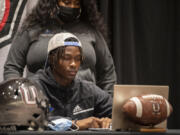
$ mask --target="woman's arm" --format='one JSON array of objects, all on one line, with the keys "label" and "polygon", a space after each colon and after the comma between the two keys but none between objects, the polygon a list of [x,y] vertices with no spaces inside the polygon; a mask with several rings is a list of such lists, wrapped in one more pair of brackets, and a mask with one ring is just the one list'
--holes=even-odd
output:
[{"label": "woman's arm", "polygon": [[16,34],[15,38],[14,38],[6,60],[4,67],[4,80],[6,80],[12,78],[21,77],[23,74],[24,68],[26,64],[26,57],[29,47],[29,45],[30,41],[29,36],[27,31],[25,31],[21,34]]},{"label": "woman's arm", "polygon": [[114,84],[116,83],[116,74],[113,59],[110,52],[106,42],[105,41],[102,35],[98,32],[96,32],[96,38],[95,49],[97,61],[96,66],[96,71],[97,85],[103,89],[104,90],[110,91],[112,92]]}]

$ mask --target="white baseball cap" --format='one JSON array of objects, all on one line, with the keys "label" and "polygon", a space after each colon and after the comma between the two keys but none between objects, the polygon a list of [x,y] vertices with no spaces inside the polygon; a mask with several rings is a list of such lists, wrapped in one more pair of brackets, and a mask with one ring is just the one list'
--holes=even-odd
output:
[{"label": "white baseball cap", "polygon": [[[82,47],[81,42],[79,40],[76,36],[72,34],[67,32],[62,32],[64,33],[59,33],[54,35],[49,41],[48,46],[48,53],[57,48],[63,46],[75,46],[83,48]],[[67,41],[65,40],[69,38],[74,38],[79,42],[71,41]]]}]

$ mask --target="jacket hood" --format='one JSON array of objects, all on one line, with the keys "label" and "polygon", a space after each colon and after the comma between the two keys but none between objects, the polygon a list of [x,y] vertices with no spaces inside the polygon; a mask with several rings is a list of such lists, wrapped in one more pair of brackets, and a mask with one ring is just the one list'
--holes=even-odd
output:
[{"label": "jacket hood", "polygon": [[62,86],[58,83],[56,81],[54,78],[54,77],[51,71],[50,67],[46,68],[48,69],[38,71],[37,74],[38,75],[40,80],[44,82],[42,83],[45,83],[50,89],[47,91],[46,92],[50,94],[48,95],[54,95],[54,97],[64,98],[62,99],[66,100],[67,99],[68,101],[68,98],[73,96],[75,90],[77,90],[75,86],[74,88],[75,82],[75,81],[78,82],[78,80],[74,80],[70,85],[66,87]]},{"label": "jacket hood", "polygon": [[67,90],[72,88],[74,84],[75,79],[70,85],[63,87],[65,86],[63,86],[58,83],[57,82],[54,77],[50,68],[49,66],[46,70],[45,68],[45,73],[43,70],[39,71],[42,73],[38,75],[40,75],[40,79],[48,85],[58,88],[60,88],[62,90]]}]

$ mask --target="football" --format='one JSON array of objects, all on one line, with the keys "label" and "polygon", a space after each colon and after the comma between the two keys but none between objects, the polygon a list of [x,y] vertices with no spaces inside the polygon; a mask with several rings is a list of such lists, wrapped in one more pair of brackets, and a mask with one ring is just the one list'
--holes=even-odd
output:
[{"label": "football", "polygon": [[133,97],[129,99],[123,104],[122,109],[122,110],[129,119],[138,124],[146,126],[153,126],[162,122],[167,119],[168,116],[172,113],[173,109],[171,105],[163,96],[154,94],[147,94],[145,95],[144,95]]}]

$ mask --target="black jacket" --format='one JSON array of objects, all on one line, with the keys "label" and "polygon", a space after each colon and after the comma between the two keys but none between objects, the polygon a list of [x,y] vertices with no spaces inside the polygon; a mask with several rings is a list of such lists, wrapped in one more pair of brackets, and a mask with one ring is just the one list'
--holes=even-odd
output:
[{"label": "black jacket", "polygon": [[110,95],[92,83],[90,82],[85,81],[81,81],[77,79],[73,81],[71,85],[67,87],[63,87],[56,83],[54,79],[50,69],[45,70],[41,70],[35,75],[29,78],[31,80],[37,84],[44,92],[48,98],[52,107],[52,110],[51,115],[56,116],[69,117],[73,119],[81,119],[93,116],[101,118],[102,117],[111,117],[112,111],[112,99]]}]

